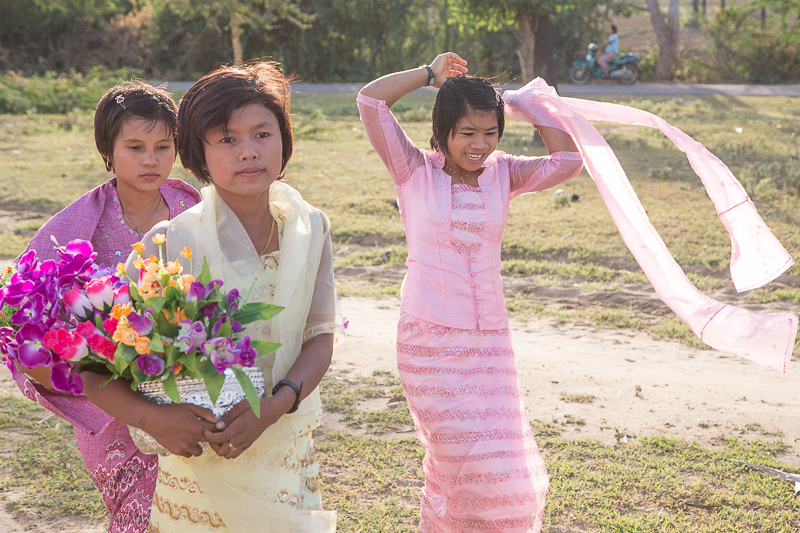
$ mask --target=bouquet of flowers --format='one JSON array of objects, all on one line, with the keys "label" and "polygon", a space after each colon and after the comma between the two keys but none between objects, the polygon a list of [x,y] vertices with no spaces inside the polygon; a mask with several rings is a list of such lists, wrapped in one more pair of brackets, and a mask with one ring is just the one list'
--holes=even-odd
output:
[{"label": "bouquet of flowers", "polygon": [[[242,336],[243,326],[258,320],[269,320],[283,308],[266,304],[244,302],[238,290],[222,291],[222,281],[212,279],[206,259],[197,278],[185,273],[178,260],[165,262],[163,256],[164,235],[156,235],[153,240],[158,247],[159,256],[141,257],[144,244],[136,242],[138,281],[127,277],[123,263],[117,265],[116,273],[93,264],[95,255],[89,242],[73,241],[57,251],[60,261],[37,262],[34,250],[24,254],[14,270],[5,272],[0,280],[0,348],[9,367],[18,362],[29,368],[43,366],[51,369],[50,377],[54,389],[79,395],[84,388],[77,370],[87,370],[128,380],[135,391],[141,382],[160,381],[167,396],[176,403],[181,402],[176,381],[181,378],[201,378],[212,402],[216,402],[225,380],[224,372],[228,368],[234,373],[256,415],[260,416],[258,396],[252,382],[242,368],[254,366],[257,357],[273,352],[280,344],[253,340],[248,336]],[[192,252],[186,247],[181,254],[191,268]]]}]

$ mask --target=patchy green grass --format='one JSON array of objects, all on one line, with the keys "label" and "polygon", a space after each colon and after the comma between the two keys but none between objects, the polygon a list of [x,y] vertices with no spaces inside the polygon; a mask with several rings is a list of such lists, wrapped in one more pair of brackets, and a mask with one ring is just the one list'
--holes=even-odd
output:
[{"label": "patchy green grass", "polygon": [[[543,530],[574,527],[578,530],[653,533],[760,533],[765,531],[792,533],[800,528],[800,499],[794,498],[790,484],[744,466],[733,459],[792,471],[776,460],[787,447],[782,443],[722,436],[710,447],[669,437],[643,437],[624,443],[625,430],[616,430],[620,444],[609,445],[589,440],[562,439],[562,427],[586,423],[578,417],[567,415],[551,421],[533,420],[532,426],[551,478]],[[411,423],[401,392],[398,380],[387,372],[376,372],[369,378],[351,379],[347,373],[331,372],[323,381],[323,404],[348,429],[331,431],[324,426],[314,437],[322,467],[322,489],[326,508],[339,511],[338,531],[342,533],[412,533],[417,529],[424,449],[408,430]],[[35,404],[24,399],[4,397],[0,403],[0,468],[4,475],[0,484],[0,493],[15,494],[16,508],[41,516],[76,515],[94,519],[107,518],[104,507],[80,459],[70,426]],[[756,422],[743,428],[750,432],[763,431]],[[568,402],[585,396],[567,394]],[[370,413],[392,413],[374,418]]]},{"label": "patchy green grass", "polygon": [[79,515],[90,518],[107,518],[107,511],[78,451],[72,426],[27,399],[4,396],[0,398],[0,427],[2,431],[0,438],[0,467],[7,475],[0,482],[0,493],[21,492],[23,496],[14,499],[14,506],[31,510],[39,516],[48,517],[59,515]]}]

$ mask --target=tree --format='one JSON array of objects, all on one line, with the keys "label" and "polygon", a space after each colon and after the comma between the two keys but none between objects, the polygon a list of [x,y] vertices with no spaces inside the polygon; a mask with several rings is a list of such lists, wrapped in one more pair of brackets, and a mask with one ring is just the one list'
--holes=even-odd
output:
[{"label": "tree", "polygon": [[654,29],[656,33],[659,46],[659,55],[656,66],[655,75],[655,80],[670,80],[673,76],[673,67],[677,56],[679,21],[679,0],[669,0],[669,6],[666,21],[658,0],[647,0],[647,6]]},{"label": "tree", "polygon": [[575,52],[591,40],[595,40],[600,36],[601,28],[610,22],[613,16],[629,16],[635,7],[630,0],[574,0],[567,2],[560,0],[468,0],[469,4],[476,8],[499,13],[501,17],[510,21],[517,28],[518,46],[517,53],[522,81],[526,83],[535,77],[540,76],[553,86],[556,82],[559,64],[570,62]]}]

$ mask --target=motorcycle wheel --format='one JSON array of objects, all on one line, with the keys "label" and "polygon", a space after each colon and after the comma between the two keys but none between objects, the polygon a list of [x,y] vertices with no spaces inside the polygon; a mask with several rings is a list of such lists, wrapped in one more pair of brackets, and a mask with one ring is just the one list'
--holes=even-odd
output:
[{"label": "motorcycle wheel", "polygon": [[573,84],[580,85],[585,85],[589,80],[591,78],[589,68],[585,65],[573,65],[570,70],[569,75],[570,80]]},{"label": "motorcycle wheel", "polygon": [[629,85],[634,84],[637,80],[639,76],[639,71],[634,67],[628,66],[626,65],[621,68],[623,75],[619,78],[622,85]]}]

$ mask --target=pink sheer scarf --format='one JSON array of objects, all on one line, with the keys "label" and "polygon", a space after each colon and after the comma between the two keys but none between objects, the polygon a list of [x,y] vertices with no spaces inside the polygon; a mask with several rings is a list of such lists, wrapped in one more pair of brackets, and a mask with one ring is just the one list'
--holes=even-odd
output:
[{"label": "pink sheer scarf", "polygon": [[571,135],[584,159],[584,163],[624,241],[662,301],[680,317],[704,343],[717,349],[732,352],[783,373],[787,371],[797,331],[798,316],[785,313],[756,313],[713,300],[694,287],[672,256],[644,210],[616,156],[600,133],[590,124],[589,120],[654,127],[660,130],[687,156],[692,167],[703,183],[732,242],[731,277],[738,292],[757,288],[774,279],[793,265],[794,261],[764,223],[744,189],[725,164],[689,136],[651,113],[621,105],[561,97],[540,78],[517,90],[504,92],[507,116],[534,124],[555,127]]}]

